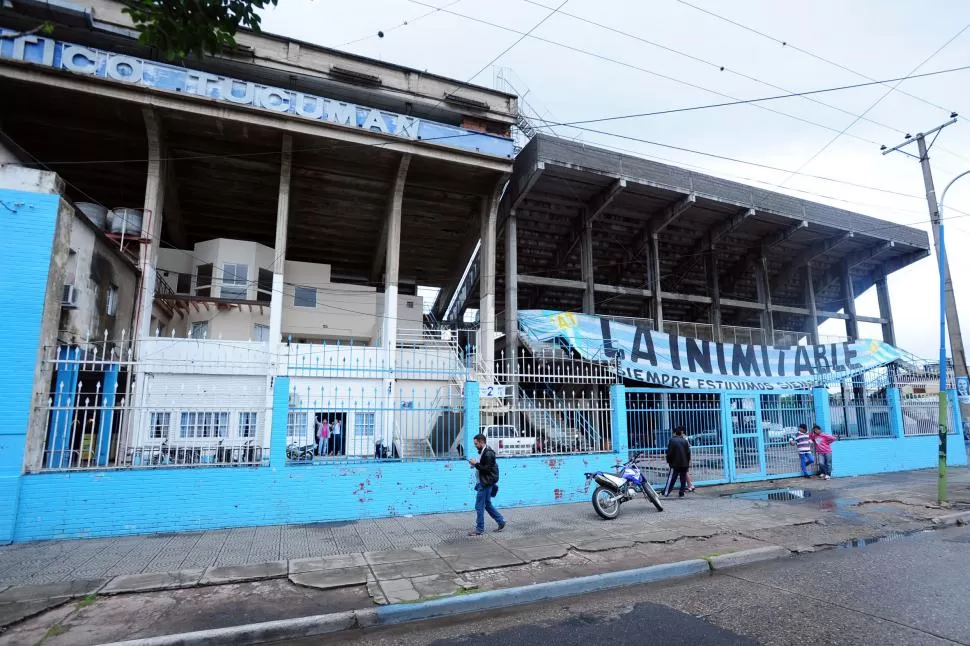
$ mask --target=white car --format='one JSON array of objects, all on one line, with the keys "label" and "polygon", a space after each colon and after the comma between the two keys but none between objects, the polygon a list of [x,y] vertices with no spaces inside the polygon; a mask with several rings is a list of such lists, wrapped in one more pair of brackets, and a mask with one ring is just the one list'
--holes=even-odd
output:
[{"label": "white car", "polygon": [[497,456],[510,456],[533,455],[536,443],[535,438],[523,437],[516,427],[509,425],[490,425],[481,427],[481,433],[486,436],[488,445],[494,450]]}]

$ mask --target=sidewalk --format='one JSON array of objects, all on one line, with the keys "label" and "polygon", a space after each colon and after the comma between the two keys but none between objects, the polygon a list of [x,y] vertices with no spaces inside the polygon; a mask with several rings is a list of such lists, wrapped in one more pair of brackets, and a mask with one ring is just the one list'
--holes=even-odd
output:
[{"label": "sidewalk", "polygon": [[[934,519],[970,508],[970,470],[950,470],[950,509],[935,505],[936,471],[923,471],[821,481],[803,479],[705,488],[684,499],[668,499],[663,514],[643,500],[628,503],[617,521],[600,521],[588,503],[504,510],[509,528],[480,538],[466,537],[474,512],[371,520],[337,524],[251,528],[188,534],[47,542],[0,547],[0,626],[8,626],[0,644],[34,643],[46,636],[45,645],[93,643],[338,611],[458,594],[471,589],[488,590],[775,546],[796,553],[840,545],[852,541],[934,528]],[[766,492],[790,487],[796,494]]]}]

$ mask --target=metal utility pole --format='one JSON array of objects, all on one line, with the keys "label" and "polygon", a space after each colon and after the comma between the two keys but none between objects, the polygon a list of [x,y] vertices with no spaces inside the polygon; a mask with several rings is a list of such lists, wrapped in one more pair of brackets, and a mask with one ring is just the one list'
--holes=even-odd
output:
[{"label": "metal utility pole", "polygon": [[[968,370],[952,282],[945,251],[944,230],[932,176],[928,152],[943,128],[956,123],[958,114],[954,112],[950,116],[950,120],[935,128],[911,138],[908,134],[905,141],[891,148],[883,147],[883,155],[897,151],[914,156],[902,149],[915,141],[917,145],[931,219],[933,235],[937,253],[941,285],[940,304],[940,354],[939,433],[938,498],[941,503],[946,501],[946,471],[948,416],[946,349],[946,329],[949,325],[949,336],[955,374],[958,380],[968,378]],[[970,404],[960,403],[961,415],[964,419],[970,419]],[[929,135],[934,135],[928,146],[925,139]]]}]

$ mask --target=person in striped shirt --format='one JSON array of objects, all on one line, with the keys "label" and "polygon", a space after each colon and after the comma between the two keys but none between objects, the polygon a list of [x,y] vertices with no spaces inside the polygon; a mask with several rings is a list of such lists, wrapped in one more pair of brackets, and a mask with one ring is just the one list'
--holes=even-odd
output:
[{"label": "person in striped shirt", "polygon": [[791,444],[797,447],[800,459],[802,475],[806,478],[811,477],[807,468],[815,462],[812,453],[812,440],[808,432],[807,424],[800,424],[797,435],[789,441]]}]

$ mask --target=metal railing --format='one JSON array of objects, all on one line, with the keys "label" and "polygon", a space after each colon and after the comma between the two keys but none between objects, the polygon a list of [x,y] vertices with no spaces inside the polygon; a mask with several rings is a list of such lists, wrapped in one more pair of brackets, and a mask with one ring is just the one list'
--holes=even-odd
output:
[{"label": "metal railing", "polygon": [[772,477],[799,474],[801,469],[800,459],[797,450],[791,443],[797,433],[800,424],[805,424],[810,430],[815,422],[815,413],[814,398],[811,392],[788,394],[762,394],[760,404],[761,408],[762,428],[764,436],[766,475]]},{"label": "metal railing", "polygon": [[394,389],[391,393],[377,387],[343,387],[324,384],[317,386],[294,387],[291,391],[287,422],[286,459],[291,464],[345,463],[370,461],[455,459],[463,456],[463,396],[454,385],[428,385],[423,388]]},{"label": "metal railing", "polygon": [[580,391],[556,391],[547,386],[539,389],[509,391],[501,408],[482,406],[482,429],[486,436],[497,435],[488,442],[500,456],[560,455],[609,452],[612,448],[611,405],[609,395],[593,387]]},{"label": "metal railing", "polygon": [[[901,399],[901,403],[903,422],[903,432],[905,436],[916,436],[937,435],[939,431],[939,397],[938,392],[933,394],[908,394],[904,392]],[[963,432],[957,426],[952,404],[948,409],[948,433],[957,434]]]},{"label": "metal railing", "polygon": [[692,481],[696,483],[723,482],[726,477],[724,437],[721,420],[721,393],[640,392],[628,392],[626,399],[629,449],[631,454],[640,454],[644,457],[638,462],[653,483],[663,483],[667,475],[666,450],[674,429],[679,426],[683,426],[691,446],[692,458],[690,472]]}]

